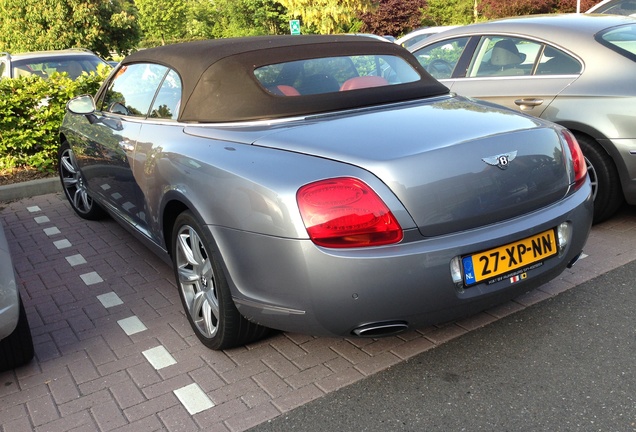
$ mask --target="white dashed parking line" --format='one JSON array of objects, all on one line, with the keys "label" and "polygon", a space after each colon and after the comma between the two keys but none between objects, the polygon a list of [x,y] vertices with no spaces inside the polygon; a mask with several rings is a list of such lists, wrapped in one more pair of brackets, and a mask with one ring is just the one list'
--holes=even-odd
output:
[{"label": "white dashed parking line", "polygon": [[103,282],[103,280],[96,271],[80,275],[80,278],[83,280],[86,285],[92,285]]},{"label": "white dashed parking line", "polygon": [[122,329],[128,336],[147,330],[147,327],[141,322],[137,316],[132,316],[118,321],[117,322]]},{"label": "white dashed parking line", "polygon": [[203,411],[210,408],[214,407],[214,404],[201,389],[198,384],[194,383],[174,391],[174,393],[188,412],[192,415]]},{"label": "white dashed parking line", "polygon": [[178,363],[176,361],[164,346],[158,346],[156,347],[142,352],[142,353],[154,368],[158,370]]},{"label": "white dashed parking line", "polygon": [[51,236],[56,235],[61,233],[59,229],[56,227],[49,227],[49,228],[42,229],[46,235],[50,237]]},{"label": "white dashed parking line", "polygon": [[67,239],[63,239],[61,240],[56,241],[52,244],[58,249],[62,249],[67,248],[72,246],[72,244]]},{"label": "white dashed parking line", "polygon": [[98,295],[97,298],[102,304],[105,308],[108,308],[123,304],[123,302],[115,292],[110,292],[100,295]]},{"label": "white dashed parking line", "polygon": [[73,267],[79,265],[84,264],[88,263],[87,262],[84,257],[80,254],[70,256],[66,257],[67,262]]}]

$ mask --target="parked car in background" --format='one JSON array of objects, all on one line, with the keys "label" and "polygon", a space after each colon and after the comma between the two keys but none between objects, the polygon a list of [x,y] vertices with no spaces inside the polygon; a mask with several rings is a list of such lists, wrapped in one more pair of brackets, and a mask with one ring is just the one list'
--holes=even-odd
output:
[{"label": "parked car in background", "polygon": [[443,31],[459,27],[460,26],[435,26],[431,27],[427,27],[414,30],[399,38],[394,42],[406,48],[408,48],[432,35],[436,34]]},{"label": "parked car in background", "polygon": [[97,70],[97,67],[102,64],[107,64],[104,60],[89,50],[73,48],[73,49],[19,53],[14,54],[4,53],[0,53],[0,78],[15,78],[23,76],[31,76],[35,75],[45,78],[56,72],[66,72],[71,79],[75,79],[85,72],[88,73]]},{"label": "parked car in background", "polygon": [[607,15],[569,14],[511,18],[466,26],[434,36],[411,48],[421,64],[434,76],[458,94],[491,101],[525,113],[560,124],[572,130],[583,150],[592,182],[595,202],[595,223],[611,217],[626,200],[630,204],[636,204],[636,67],[636,22],[633,18]]},{"label": "parked car in background", "polygon": [[10,251],[2,225],[0,223],[0,371],[8,370],[27,363],[33,358],[34,350],[27,316],[22,302],[17,284]]},{"label": "parked car in background", "polygon": [[204,345],[217,350],[243,344],[263,336],[269,328],[316,335],[380,337],[473,313],[517,296],[552,279],[577,260],[588,237],[592,216],[591,188],[582,153],[573,136],[563,127],[506,109],[450,95],[447,88],[431,77],[408,51],[395,44],[356,35],[326,36],[312,35],[209,40],[142,50],[124,59],[95,95],[71,99],[60,132],[59,169],[64,192],[77,215],[90,220],[109,213],[161,256],[172,261],[178,290],[192,328]]},{"label": "parked car in background", "polygon": [[586,13],[591,14],[591,13],[602,14],[612,14],[634,16],[636,15],[636,0],[604,0],[587,10]]}]

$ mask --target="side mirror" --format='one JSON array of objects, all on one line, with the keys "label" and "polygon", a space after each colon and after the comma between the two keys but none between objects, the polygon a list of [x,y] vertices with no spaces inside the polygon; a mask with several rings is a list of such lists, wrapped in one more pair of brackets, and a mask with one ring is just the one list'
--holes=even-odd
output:
[{"label": "side mirror", "polygon": [[95,104],[92,96],[88,95],[82,95],[74,98],[69,101],[66,106],[66,109],[74,114],[87,115],[94,113],[95,109]]}]

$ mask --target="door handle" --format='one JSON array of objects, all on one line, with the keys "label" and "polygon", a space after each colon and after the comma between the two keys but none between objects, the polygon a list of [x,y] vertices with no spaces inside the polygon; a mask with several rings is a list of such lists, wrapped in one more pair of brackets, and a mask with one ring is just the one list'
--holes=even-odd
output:
[{"label": "door handle", "polygon": [[518,99],[514,101],[515,104],[520,107],[521,110],[530,110],[537,106],[541,105],[544,101],[543,99],[537,98],[521,98],[523,99]]}]

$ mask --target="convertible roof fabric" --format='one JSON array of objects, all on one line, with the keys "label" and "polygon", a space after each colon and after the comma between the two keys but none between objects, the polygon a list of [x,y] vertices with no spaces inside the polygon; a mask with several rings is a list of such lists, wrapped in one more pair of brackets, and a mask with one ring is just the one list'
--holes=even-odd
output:
[{"label": "convertible roof fabric", "polygon": [[[395,44],[360,35],[316,35],[294,36],[288,35],[206,40],[165,46],[137,51],[123,60],[122,65],[145,62],[157,63],[174,69],[181,76],[183,88],[179,121],[200,123],[257,120],[301,116],[388,103],[419,99],[449,93],[448,89],[429,75],[414,57],[405,49]],[[295,97],[279,97],[265,90],[255,78],[254,69],[267,65],[314,58],[370,54],[387,54],[402,57],[423,77],[415,82],[361,90],[354,95],[349,92],[337,92]]]}]

